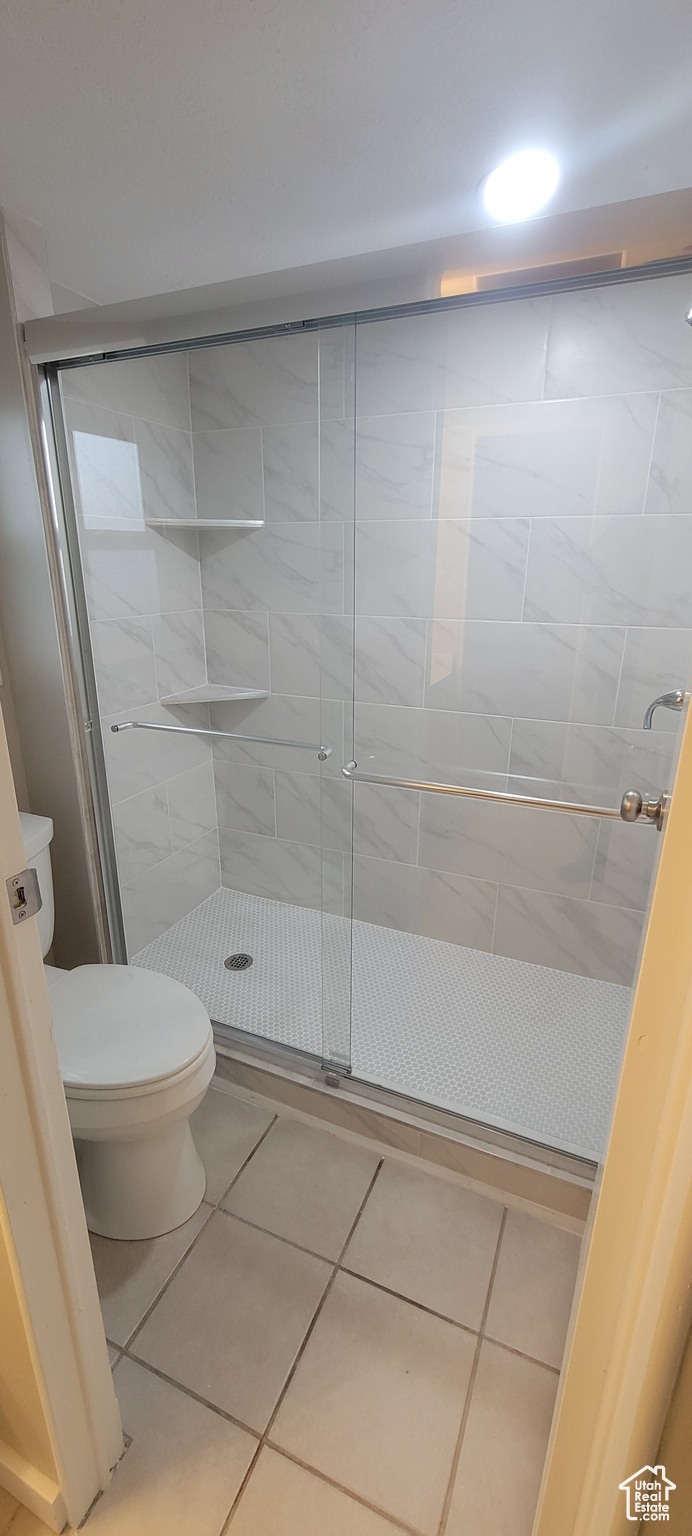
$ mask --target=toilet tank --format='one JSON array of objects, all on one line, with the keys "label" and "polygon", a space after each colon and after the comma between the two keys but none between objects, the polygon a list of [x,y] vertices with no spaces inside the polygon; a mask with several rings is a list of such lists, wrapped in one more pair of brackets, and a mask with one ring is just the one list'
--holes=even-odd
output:
[{"label": "toilet tank", "polygon": [[52,944],[54,928],[54,901],[50,849],[50,845],[53,835],[53,821],[47,817],[20,812],[20,821],[26,860],[26,866],[36,869],[43,906],[37,916],[37,922],[42,954],[44,958]]}]

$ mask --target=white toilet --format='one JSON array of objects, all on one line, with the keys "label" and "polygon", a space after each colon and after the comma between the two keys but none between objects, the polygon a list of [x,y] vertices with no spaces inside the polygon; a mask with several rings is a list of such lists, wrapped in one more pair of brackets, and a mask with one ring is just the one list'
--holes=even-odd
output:
[{"label": "white toilet", "polygon": [[[216,1067],[210,1018],[199,999],[183,985],[158,973],[129,966],[85,965],[68,972],[45,966],[56,1038],[89,1230],[111,1238],[138,1239],[162,1235],[185,1222],[200,1205],[205,1189],[205,1172],[190,1131],[189,1118],[202,1099]],[[54,912],[50,849],[54,826],[48,817],[20,814],[27,865],[36,868],[43,902],[37,921],[44,957],[53,939]]]}]

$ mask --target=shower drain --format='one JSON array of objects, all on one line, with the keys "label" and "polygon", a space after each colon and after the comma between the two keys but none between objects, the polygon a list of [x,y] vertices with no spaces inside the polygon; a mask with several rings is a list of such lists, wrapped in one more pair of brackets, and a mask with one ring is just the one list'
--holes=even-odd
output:
[{"label": "shower drain", "polygon": [[240,971],[248,969],[253,963],[253,958],[249,953],[240,952],[227,957],[223,962],[226,969],[233,971]]}]

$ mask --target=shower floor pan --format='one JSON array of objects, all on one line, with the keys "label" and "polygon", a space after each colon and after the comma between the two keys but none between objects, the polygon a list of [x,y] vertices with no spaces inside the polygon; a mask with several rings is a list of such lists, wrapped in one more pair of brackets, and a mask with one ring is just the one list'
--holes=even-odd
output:
[{"label": "shower floor pan", "polygon": [[[334,1018],[348,1019],[348,985],[351,939],[353,952],[352,1069],[354,1077],[567,1152],[598,1161],[603,1152],[630,1010],[630,988],[358,921],[353,922],[298,906],[222,888],[132,958],[131,964],[162,972],[185,983],[201,998],[214,1021],[321,1057],[323,1005],[334,1036]],[[252,955],[252,966],[228,970],[223,961],[237,953]]]}]

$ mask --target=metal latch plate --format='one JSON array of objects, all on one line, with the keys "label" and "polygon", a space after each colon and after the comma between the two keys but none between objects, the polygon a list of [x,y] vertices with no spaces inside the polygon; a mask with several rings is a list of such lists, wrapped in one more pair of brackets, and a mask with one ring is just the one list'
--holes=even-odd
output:
[{"label": "metal latch plate", "polygon": [[43,904],[37,874],[35,868],[27,868],[6,881],[6,886],[14,925],[18,925],[30,917],[34,916],[40,911]]}]

